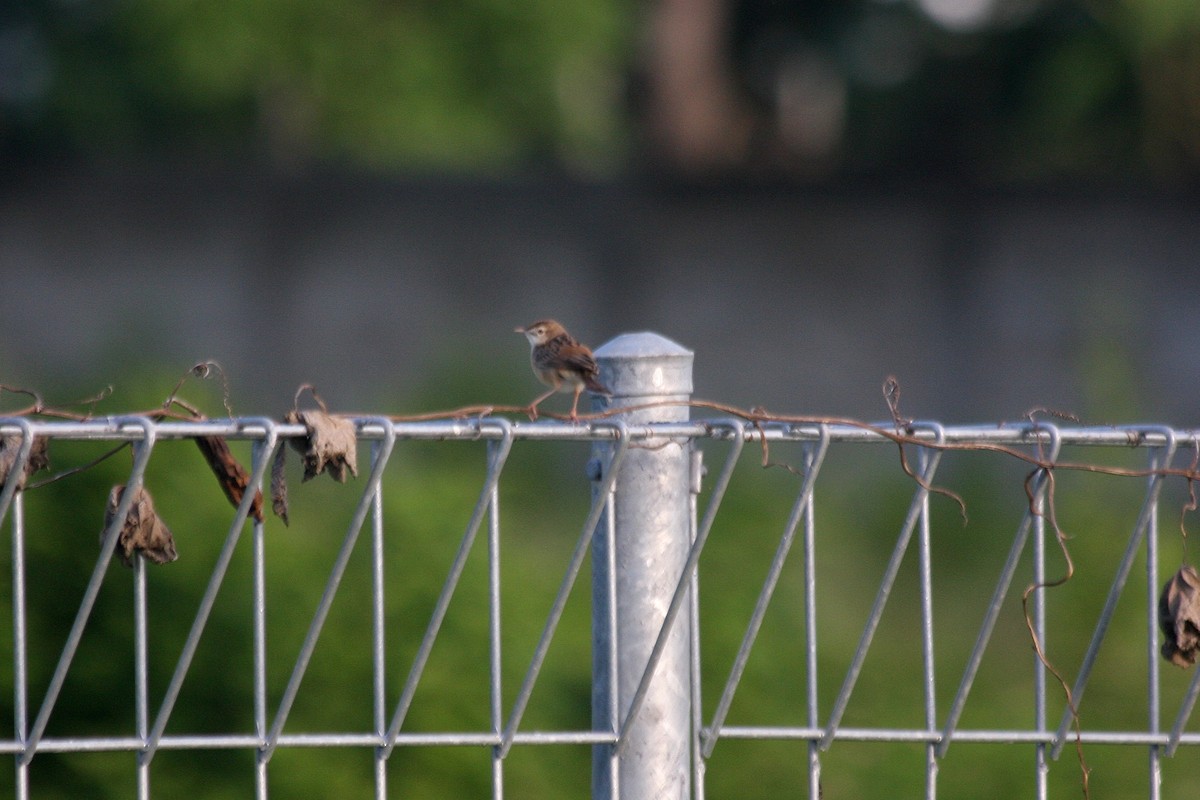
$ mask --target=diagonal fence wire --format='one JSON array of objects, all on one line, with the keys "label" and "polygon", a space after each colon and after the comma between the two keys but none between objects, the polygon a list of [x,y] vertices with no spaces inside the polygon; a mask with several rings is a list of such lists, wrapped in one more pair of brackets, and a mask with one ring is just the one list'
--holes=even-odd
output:
[{"label": "diagonal fence wire", "polygon": [[[255,490],[260,486],[268,464],[272,461],[278,443],[275,425],[269,420],[253,420],[265,427],[267,433],[263,441],[256,443],[250,480],[230,526],[224,545],[212,570],[207,588],[203,596],[152,728],[146,738],[146,743],[140,755],[142,764],[148,765],[154,756],[191,664],[232,558],[255,497]],[[144,571],[144,558],[137,561]]]},{"label": "diagonal fence wire", "polygon": [[693,576],[701,553],[711,531],[715,517],[730,483],[732,475],[745,444],[745,426],[739,421],[733,421],[731,425],[732,433],[732,442],[728,456],[715,484],[709,503],[681,572],[657,636],[619,729],[618,740],[614,755],[620,755],[628,741],[627,732],[641,710],[650,682],[653,678],[676,619],[693,583]]},{"label": "diagonal fence wire", "polygon": [[494,495],[513,443],[513,428],[506,420],[500,420],[503,437],[498,446],[490,451],[485,478],[477,501],[432,613],[431,617],[412,664],[384,737],[381,757],[386,758],[394,747],[430,655],[479,530],[489,509],[497,501]]},{"label": "diagonal fence wire", "polygon": [[[883,576],[856,651],[846,672],[842,686],[835,701],[819,745],[822,750],[827,750],[834,740],[865,660],[897,576],[903,559],[923,508],[942,454],[942,450],[934,450],[929,455],[919,473],[919,484],[909,508],[892,554]],[[944,431],[938,429],[936,444],[944,443]]]},{"label": "diagonal fence wire", "polygon": [[325,590],[314,614],[304,641],[296,658],[292,673],[277,707],[276,715],[261,749],[261,758],[266,761],[278,746],[280,735],[298,693],[299,688],[351,556],[376,494],[380,491],[380,483],[394,445],[396,436],[394,428],[386,418],[372,421],[385,429],[382,444],[374,454],[373,463],[360,499],[356,506],[344,540],[332,566]]},{"label": "diagonal fence wire", "polygon": [[[938,758],[944,758],[952,742],[960,718],[994,629],[1032,529],[1043,518],[1038,510],[1045,497],[1048,486],[1047,476],[1043,470],[1032,479],[1030,503],[1020,522],[979,630],[976,641],[963,672],[960,684],[946,717],[936,754]],[[1061,437],[1057,427],[1043,425],[1042,429],[1048,432],[1050,439],[1045,455],[1050,463],[1058,460],[1061,449]]]},{"label": "diagonal fence wire", "polygon": [[[709,759],[717,740],[716,732],[721,730],[773,594],[794,539],[796,531],[811,503],[815,482],[828,451],[830,437],[828,425],[821,425],[820,438],[815,447],[815,452],[806,461],[805,476],[798,496],[787,521],[749,621],[740,646],[713,714],[712,720],[703,739],[703,757]],[[815,575],[806,568],[806,580],[815,579]]]},{"label": "diagonal fence wire", "polygon": [[135,442],[133,464],[111,521],[102,536],[100,552],[48,687],[38,714],[26,738],[18,761],[21,766],[27,766],[35,755],[83,635],[84,630],[100,591],[103,579],[114,554],[119,534],[142,480],[156,440],[156,433],[153,425],[143,417],[116,421],[116,428],[129,427],[141,429],[141,438]]},{"label": "diagonal fence wire", "polygon": [[502,732],[497,755],[503,758],[511,748],[545,658],[570,594],[584,561],[630,444],[629,428],[624,422],[608,423],[616,434],[616,443],[604,467],[603,477],[597,490],[590,510],[549,613],[541,635]]},{"label": "diagonal fence wire", "polygon": [[[1163,483],[1163,475],[1155,474],[1150,476],[1143,504],[1123,555],[1120,561],[1071,692],[1075,709],[1068,707],[1064,712],[1051,747],[1050,756],[1056,759],[1069,739],[1067,733],[1080,709],[1085,690],[1101,646],[1115,613],[1116,608],[1138,550],[1154,517]],[[1170,430],[1155,429],[1166,438],[1161,455],[1156,451],[1151,452],[1151,467],[1168,466],[1176,450],[1176,438]]]}]

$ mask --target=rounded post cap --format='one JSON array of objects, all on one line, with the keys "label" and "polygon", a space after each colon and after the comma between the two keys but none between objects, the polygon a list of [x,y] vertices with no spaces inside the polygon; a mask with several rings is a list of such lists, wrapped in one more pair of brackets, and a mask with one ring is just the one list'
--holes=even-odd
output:
[{"label": "rounded post cap", "polygon": [[619,335],[593,351],[600,370],[600,379],[616,396],[639,397],[691,395],[693,388],[692,374],[694,352],[669,339],[654,332],[638,332]]}]

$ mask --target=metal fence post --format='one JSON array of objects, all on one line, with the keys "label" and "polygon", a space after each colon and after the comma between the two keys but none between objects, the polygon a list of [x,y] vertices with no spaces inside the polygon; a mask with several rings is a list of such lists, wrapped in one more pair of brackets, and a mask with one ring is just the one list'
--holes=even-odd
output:
[{"label": "metal fence post", "polygon": [[[613,489],[613,497],[593,543],[593,723],[596,730],[618,731],[640,681],[689,552],[691,442],[683,440],[629,450]],[[639,713],[632,721],[619,754],[613,745],[597,745],[593,752],[592,796],[598,800],[682,800],[691,796],[690,739],[691,702],[690,619],[677,618]],[[691,399],[693,352],[655,333],[621,334],[595,351],[601,379],[614,394],[610,400],[593,398],[594,408],[636,406]],[[683,403],[630,410],[619,417],[628,424],[687,421],[690,407]],[[597,445],[594,474],[601,474],[608,445]]]}]

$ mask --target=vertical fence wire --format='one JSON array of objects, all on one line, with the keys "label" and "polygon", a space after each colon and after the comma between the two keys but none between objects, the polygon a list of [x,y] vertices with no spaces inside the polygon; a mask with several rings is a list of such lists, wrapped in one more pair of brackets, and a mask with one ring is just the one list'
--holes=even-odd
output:
[{"label": "vertical fence wire", "polygon": [[[23,495],[17,494],[11,505],[13,600],[13,661],[14,722],[16,743],[22,748],[26,745],[28,728],[27,620],[25,574],[25,541]],[[15,771],[15,797],[19,800],[29,800],[29,763],[17,759]]]},{"label": "vertical fence wire", "polygon": [[[1162,482],[1149,479],[1146,488],[1149,504],[1146,539],[1147,609],[1147,633],[1148,731],[1153,735],[1159,734],[1161,723],[1160,715],[1161,693],[1158,648],[1157,644],[1158,632],[1157,597],[1159,581],[1158,574],[1158,549],[1159,539],[1158,516],[1159,488]],[[1149,778],[1148,797],[1152,800],[1161,798],[1162,780],[1161,746],[1155,742],[1149,745],[1148,762]],[[1157,430],[1166,439],[1167,445],[1152,450],[1149,465],[1152,470],[1168,466],[1177,448],[1174,432],[1167,428]]]},{"label": "vertical fence wire", "polygon": [[[17,491],[18,483],[32,452],[34,437],[31,423],[24,419],[3,421],[18,426],[20,433],[20,446],[11,464],[0,495],[0,522],[11,512],[12,552],[13,673],[14,739],[22,751],[27,744],[28,726],[28,689],[27,656],[25,540],[23,495]],[[29,796],[29,761],[17,758],[14,780],[16,800],[26,800]]]},{"label": "vertical fence wire", "polygon": [[[1042,482],[1032,500],[1033,545],[1032,562],[1032,586],[1036,587],[1030,596],[1034,635],[1043,652],[1050,646],[1047,640],[1045,592],[1046,572],[1046,499],[1052,483],[1052,475],[1044,469],[1036,472],[1035,479]],[[1049,773],[1048,744],[1042,737],[1046,733],[1048,721],[1047,702],[1047,666],[1036,654],[1032,657],[1033,681],[1034,723],[1039,739],[1035,745],[1035,795],[1038,800],[1047,800],[1048,794]]]},{"label": "vertical fence wire", "polygon": [[266,620],[267,616],[265,559],[265,525],[256,521],[252,533],[252,599],[253,663],[253,709],[256,743],[254,771],[255,800],[266,800],[268,793],[267,770],[268,761],[263,748],[268,732],[267,701],[267,651]]},{"label": "vertical fence wire", "polygon": [[[928,492],[921,500],[918,542],[918,567],[920,588],[919,597],[923,669],[924,723],[931,736],[937,729],[935,678],[933,607],[930,502]],[[937,743],[932,737],[925,745],[926,800],[936,800],[938,772]],[[918,463],[921,473],[927,472],[931,452],[922,449]],[[943,437],[939,435],[939,442]]]},{"label": "vertical fence wire", "polygon": [[[385,529],[383,515],[384,488],[382,482],[372,498],[371,523],[372,567],[372,660],[374,732],[381,742],[386,734],[387,675],[385,593],[386,580],[384,543]],[[374,748],[373,757],[375,800],[387,800],[387,759],[381,747]],[[378,462],[383,445],[379,441],[372,444],[372,462]]]},{"label": "vertical fence wire", "polygon": [[[703,724],[703,698],[701,688],[701,661],[699,583],[699,567],[692,569],[690,577],[689,604],[689,619],[690,623],[689,640],[691,723],[690,747],[692,763],[692,783],[694,800],[704,800],[706,794],[704,782],[705,770],[701,732]],[[705,471],[702,450],[693,447],[691,466],[689,494],[689,545],[694,548],[699,528],[699,511],[698,498],[702,490]]]},{"label": "vertical fence wire", "polygon": [[[1159,657],[1157,643],[1157,613],[1156,604],[1158,588],[1158,510],[1157,503],[1151,509],[1146,540],[1147,574],[1147,630],[1148,732],[1156,735],[1160,729],[1160,708]],[[1161,794],[1162,776],[1161,772],[1160,745],[1156,743],[1149,745],[1148,761],[1149,775],[1148,797],[1152,800],[1159,800]]]},{"label": "vertical fence wire", "polygon": [[[816,604],[815,491],[809,491],[803,509],[803,541],[804,623],[805,630],[807,726],[811,729],[818,729],[820,717],[818,686],[818,644]],[[815,737],[807,741],[807,762],[808,800],[818,800],[822,797],[820,751],[819,742]],[[829,428],[823,425],[820,429],[820,451],[810,444],[806,447],[804,459],[805,474],[815,474],[829,442]]]},{"label": "vertical fence wire", "polygon": [[[147,740],[149,733],[148,642],[148,630],[146,586],[146,559],[138,557],[133,564],[134,605],[135,723],[136,735],[143,743]],[[137,796],[139,800],[150,800],[150,762],[142,751],[136,754],[137,772],[136,776]]]},{"label": "vertical fence wire", "polygon": [[[602,559],[602,563],[593,568],[593,593],[602,609],[597,613],[603,616],[599,623],[592,623],[601,630],[593,632],[593,682],[610,687],[618,687],[620,653],[617,639],[618,613],[617,609],[616,508],[615,475],[612,482],[605,479],[612,471],[612,452],[610,448],[606,454],[593,458],[594,502],[603,504],[602,521],[602,546],[593,552],[593,559]],[[593,745],[593,794],[600,794],[598,787],[608,787],[619,794],[620,778],[615,750],[611,742]],[[619,692],[611,691],[602,694],[592,691],[594,726],[615,741],[620,723]],[[602,682],[599,674],[603,670]]]},{"label": "vertical fence wire", "polygon": [[[1195,670],[1178,710],[1163,754],[1169,758],[1174,757],[1181,741],[1185,726],[1190,718],[1198,696],[1200,696],[1200,670]],[[1200,432],[1192,436],[1193,464],[1200,463]],[[1181,534],[1184,538],[1182,556],[1186,563],[1187,556],[1185,531],[1181,530]]]},{"label": "vertical fence wire", "polygon": [[[489,677],[490,717],[492,734],[499,738],[503,722],[502,667],[501,591],[501,527],[499,481],[491,483],[488,500],[488,585],[489,607],[488,617],[489,635]],[[492,800],[502,800],[504,792],[504,760],[497,746],[492,746],[491,751]],[[496,463],[499,449],[511,443],[511,429],[506,429],[505,445],[490,440],[487,446],[490,463]]]}]

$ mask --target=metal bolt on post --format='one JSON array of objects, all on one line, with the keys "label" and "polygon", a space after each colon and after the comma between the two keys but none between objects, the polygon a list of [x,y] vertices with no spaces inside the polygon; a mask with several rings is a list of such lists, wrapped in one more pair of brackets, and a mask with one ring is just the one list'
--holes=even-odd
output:
[{"label": "metal bolt on post", "polygon": [[[620,733],[688,556],[690,541],[691,444],[684,440],[628,450],[613,489],[613,500],[593,541],[593,721],[595,729]],[[620,746],[600,745],[594,747],[592,793],[597,800],[683,800],[691,796],[690,739],[691,704],[690,623],[686,612],[676,619],[638,713],[631,721]],[[635,333],[618,336],[595,351],[602,381],[613,393],[612,399],[593,398],[594,408],[634,406],[691,399],[693,352],[655,333]],[[684,403],[632,410],[619,417],[628,425],[689,420],[689,407]],[[610,444],[598,444],[593,464],[602,467]]]}]

